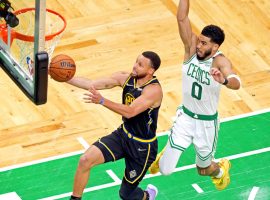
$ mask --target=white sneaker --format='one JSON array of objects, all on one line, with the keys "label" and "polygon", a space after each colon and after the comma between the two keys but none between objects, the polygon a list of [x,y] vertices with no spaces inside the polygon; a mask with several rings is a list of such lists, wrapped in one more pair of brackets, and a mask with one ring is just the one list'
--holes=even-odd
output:
[{"label": "white sneaker", "polygon": [[158,193],[158,189],[153,185],[152,184],[148,184],[146,190],[148,192],[149,196],[149,200],[155,200],[156,197]]}]

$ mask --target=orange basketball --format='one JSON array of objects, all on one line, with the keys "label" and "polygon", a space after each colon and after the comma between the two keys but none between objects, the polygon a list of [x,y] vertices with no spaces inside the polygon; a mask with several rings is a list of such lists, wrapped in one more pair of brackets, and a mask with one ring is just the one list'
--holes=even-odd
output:
[{"label": "orange basketball", "polygon": [[73,59],[67,55],[61,54],[59,54],[52,58],[49,67],[49,73],[51,77],[55,80],[59,82],[65,82],[71,79],[74,75],[76,71],[76,65]]}]

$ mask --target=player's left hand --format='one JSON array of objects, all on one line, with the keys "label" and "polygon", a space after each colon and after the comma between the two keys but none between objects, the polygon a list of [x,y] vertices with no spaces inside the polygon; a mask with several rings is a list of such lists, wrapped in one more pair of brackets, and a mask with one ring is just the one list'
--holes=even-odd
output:
[{"label": "player's left hand", "polygon": [[85,103],[92,103],[99,104],[101,99],[102,99],[102,97],[100,93],[92,86],[91,86],[88,91],[89,91],[89,93],[85,93],[84,95],[84,99],[83,97]]},{"label": "player's left hand", "polygon": [[218,68],[214,68],[214,67],[210,69],[210,73],[214,79],[216,81],[221,84],[224,83],[225,79],[225,77],[224,76]]}]

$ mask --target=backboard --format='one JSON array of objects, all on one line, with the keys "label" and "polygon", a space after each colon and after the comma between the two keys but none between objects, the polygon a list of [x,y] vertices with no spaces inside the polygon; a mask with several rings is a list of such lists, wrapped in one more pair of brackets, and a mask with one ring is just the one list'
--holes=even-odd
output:
[{"label": "backboard", "polygon": [[18,8],[14,12],[12,3],[7,0],[0,0],[0,14],[1,18],[0,29],[0,64],[2,68],[18,86],[26,95],[30,99],[37,105],[43,104],[47,102],[48,72],[48,65],[50,57],[66,26],[66,21],[61,15],[52,10],[46,9],[46,0],[35,0],[35,5],[30,8]]}]

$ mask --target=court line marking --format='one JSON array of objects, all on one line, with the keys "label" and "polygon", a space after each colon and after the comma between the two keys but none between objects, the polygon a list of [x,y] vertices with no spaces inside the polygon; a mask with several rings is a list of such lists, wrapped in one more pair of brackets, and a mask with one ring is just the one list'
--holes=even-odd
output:
[{"label": "court line marking", "polygon": [[[28,166],[50,161],[68,157],[73,156],[84,153],[85,150],[80,150],[78,151],[72,152],[55,156],[50,157],[42,159],[32,161],[23,163],[0,168],[0,172],[2,172],[14,169]],[[270,112],[270,108],[268,109],[263,109],[261,110],[248,113],[235,116],[231,117],[226,117],[228,118],[221,119],[221,123],[224,122],[230,121],[247,117],[253,116]],[[157,133],[157,137],[161,136],[168,135],[169,131],[164,131],[166,132]]]},{"label": "court line marking", "polygon": [[[247,152],[233,155],[229,156],[226,156],[227,159],[231,160],[245,157],[255,155],[262,153],[268,152],[270,151],[270,147],[266,147],[268,148],[264,148],[257,150]],[[113,183],[109,183],[96,186],[87,188],[84,190],[84,194],[85,193],[96,190],[104,189],[110,187],[111,187],[122,184],[117,182],[111,182]],[[66,193],[49,197],[43,198],[39,200],[53,200],[71,196],[71,192],[67,193]],[[173,173],[190,169],[195,168],[196,168],[196,164],[193,164],[185,166],[176,168],[173,172]],[[154,177],[163,175],[159,172],[156,174],[147,174],[143,179],[151,178]],[[215,161],[219,161],[221,158],[217,159],[215,159]]]},{"label": "court line marking", "polygon": [[115,181],[113,182],[116,182],[120,184],[121,184],[121,179],[119,179],[117,175],[111,170],[106,170],[106,171],[110,177]]},{"label": "court line marking", "polygon": [[269,112],[270,112],[270,108],[266,108],[268,109],[264,109],[252,112],[239,115],[234,116],[221,119],[220,121],[223,122],[231,121],[239,119],[248,117],[257,115],[262,114]]},{"label": "court line marking", "polygon": [[254,200],[258,191],[259,191],[259,187],[255,187],[257,186],[253,187],[248,198],[248,200]]},{"label": "court line marking", "polygon": [[203,193],[204,192],[198,184],[192,184],[192,187],[199,193]]},{"label": "court line marking", "polygon": [[15,169],[24,167],[33,165],[42,163],[47,162],[54,160],[60,159],[68,157],[70,157],[81,154],[85,152],[85,150],[81,150],[73,152],[72,152],[60,155],[50,157],[42,159],[32,161],[24,163],[14,165],[1,168],[0,167],[0,172],[2,172]]},{"label": "court line marking", "polygon": [[[100,190],[106,188],[108,188],[119,185],[120,184],[116,182],[112,182],[112,183],[103,184],[101,185],[95,186],[88,188],[84,189],[84,192],[82,193],[92,192],[90,191]],[[40,199],[38,200],[54,200],[62,198],[69,197],[71,196],[72,192],[68,192],[70,193],[66,193],[58,195],[53,196]]]},{"label": "court line marking", "polygon": [[8,192],[10,193],[1,194],[0,196],[0,200],[5,200],[9,199],[16,200],[22,200],[18,195],[16,192]]},{"label": "court line marking", "polygon": [[90,146],[86,140],[82,137],[78,137],[77,140],[78,140],[80,144],[83,144],[81,145],[85,148],[83,149],[88,149]]}]

